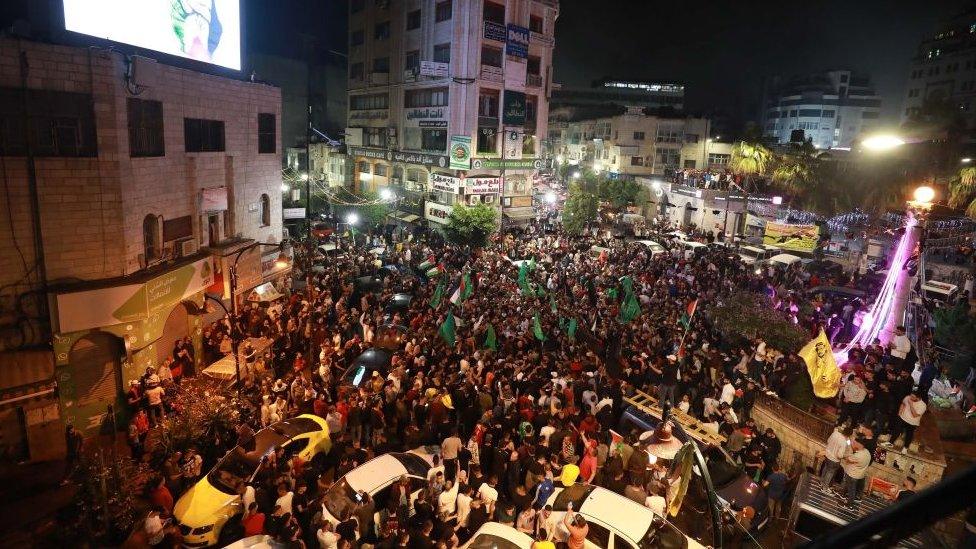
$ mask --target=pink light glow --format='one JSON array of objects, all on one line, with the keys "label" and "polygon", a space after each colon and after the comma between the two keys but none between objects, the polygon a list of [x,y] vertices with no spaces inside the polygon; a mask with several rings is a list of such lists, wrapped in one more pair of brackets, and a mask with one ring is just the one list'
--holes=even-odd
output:
[{"label": "pink light glow", "polygon": [[835,360],[840,364],[846,363],[849,350],[858,342],[862,347],[870,344],[881,332],[888,322],[890,317],[893,313],[893,307],[897,297],[896,289],[899,282],[908,275],[904,267],[911,255],[913,234],[917,221],[913,216],[909,216],[906,222],[905,231],[899,242],[885,279],[874,305],[864,316],[857,332],[850,342],[843,348],[834,352]]}]

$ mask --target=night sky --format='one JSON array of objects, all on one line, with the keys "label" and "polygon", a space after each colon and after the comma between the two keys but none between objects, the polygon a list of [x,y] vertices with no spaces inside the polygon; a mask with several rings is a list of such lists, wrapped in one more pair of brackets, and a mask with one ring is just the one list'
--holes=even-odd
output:
[{"label": "night sky", "polygon": [[973,3],[960,0],[819,0],[812,2],[752,0],[745,2],[658,2],[631,0],[564,0],[557,24],[556,40],[555,81],[570,85],[589,85],[590,81],[603,76],[683,82],[686,86],[686,109],[697,112],[722,111],[739,122],[756,117],[763,76],[798,73],[834,68],[847,68],[869,74],[882,95],[885,119],[898,121],[910,60],[922,38],[935,33],[940,23]]}]

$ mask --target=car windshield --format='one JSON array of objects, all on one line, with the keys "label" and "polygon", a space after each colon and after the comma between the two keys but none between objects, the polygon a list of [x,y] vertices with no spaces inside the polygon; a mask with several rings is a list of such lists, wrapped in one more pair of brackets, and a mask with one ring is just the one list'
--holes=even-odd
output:
[{"label": "car windshield", "polygon": [[755,250],[747,248],[741,248],[739,252],[742,255],[752,258],[756,258],[763,253],[761,250]]},{"label": "car windshield", "polygon": [[725,454],[719,449],[712,445],[705,449],[704,454],[709,475],[713,488],[720,489],[729,485],[739,477],[742,473],[738,466],[728,460]]},{"label": "car windshield", "polygon": [[228,452],[208,474],[207,478],[210,484],[222,492],[232,495],[236,495],[241,484],[249,480],[257,468],[257,464],[246,457],[236,449]]},{"label": "car windshield", "polygon": [[426,478],[429,470],[431,468],[429,463],[421,457],[415,454],[409,453],[393,453],[392,455],[402,464],[410,475]]},{"label": "car windshield", "polygon": [[356,494],[344,477],[331,486],[327,491],[324,498],[324,504],[329,513],[338,520],[342,520],[346,512],[350,512],[356,508],[357,504],[353,499]]},{"label": "car windshield", "polygon": [[640,549],[685,549],[688,545],[687,537],[673,525],[662,518],[656,515],[648,531],[641,540],[639,545]]},{"label": "car windshield", "polygon": [[553,503],[553,511],[566,511],[568,508],[568,503],[572,501],[574,509],[579,510],[586,499],[595,488],[593,485],[575,484],[565,488],[558,494]]},{"label": "car windshield", "polygon": [[492,534],[482,533],[473,538],[467,547],[470,549],[520,549],[520,546],[514,542]]},{"label": "car windshield", "polygon": [[322,430],[321,425],[314,420],[306,417],[296,417],[273,424],[280,432],[285,434],[290,438],[303,434]]}]

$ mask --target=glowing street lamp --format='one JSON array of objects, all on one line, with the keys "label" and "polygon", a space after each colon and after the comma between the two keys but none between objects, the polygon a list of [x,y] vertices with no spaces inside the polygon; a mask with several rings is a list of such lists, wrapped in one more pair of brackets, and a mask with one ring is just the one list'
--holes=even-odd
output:
[{"label": "glowing street lamp", "polygon": [[281,187],[281,191],[284,192],[288,192],[290,189],[289,185],[286,183],[282,183]]},{"label": "glowing street lamp", "polygon": [[961,159],[961,163],[967,164],[972,162],[972,158],[966,157]]},{"label": "glowing street lamp", "polygon": [[555,193],[551,191],[545,195],[545,199],[547,203],[551,204],[555,204],[557,197]]},{"label": "glowing street lamp", "polygon": [[881,134],[868,137],[862,141],[862,145],[867,149],[873,151],[887,151],[905,144],[905,141],[901,138],[895,135],[885,134]]},{"label": "glowing street lamp", "polygon": [[392,190],[388,188],[384,188],[380,190],[380,198],[385,201],[392,201],[395,196]]},{"label": "glowing street lamp", "polygon": [[353,212],[349,214],[348,215],[346,219],[348,224],[351,225],[356,225],[359,221],[359,217],[357,213]]},{"label": "glowing street lamp", "polygon": [[913,200],[909,200],[909,205],[918,209],[926,210],[931,208],[936,192],[932,187],[926,186],[920,186],[913,191]]}]

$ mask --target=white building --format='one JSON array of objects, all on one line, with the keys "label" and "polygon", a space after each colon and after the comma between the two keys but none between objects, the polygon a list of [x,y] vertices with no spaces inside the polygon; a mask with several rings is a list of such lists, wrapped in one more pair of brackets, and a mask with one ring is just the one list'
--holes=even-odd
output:
[{"label": "white building", "polygon": [[562,160],[574,164],[586,164],[599,171],[605,171],[613,176],[635,176],[668,175],[682,168],[722,170],[728,163],[730,158],[730,145],[719,141],[719,136],[711,136],[711,121],[703,118],[664,118],[645,115],[640,107],[632,107],[624,115],[572,122],[552,136],[555,142],[555,148]]},{"label": "white building", "polygon": [[868,78],[845,70],[835,70],[815,74],[793,77],[788,79],[774,78],[767,85],[765,94],[762,126],[765,135],[779,144],[810,139],[817,149],[848,148],[861,136],[878,128],[881,106],[881,99]]},{"label": "white building", "polygon": [[549,164],[542,157],[540,142],[546,137],[555,23],[560,8],[556,0],[407,0],[392,2],[350,0],[349,107],[346,142],[348,154],[355,163],[353,178],[358,189],[373,191],[389,185],[409,203],[424,204],[423,210],[402,212],[425,217],[429,222],[444,223],[455,203],[503,204],[505,215],[513,220],[532,217],[532,175]]}]

